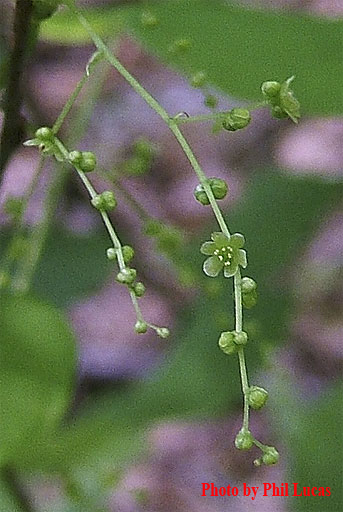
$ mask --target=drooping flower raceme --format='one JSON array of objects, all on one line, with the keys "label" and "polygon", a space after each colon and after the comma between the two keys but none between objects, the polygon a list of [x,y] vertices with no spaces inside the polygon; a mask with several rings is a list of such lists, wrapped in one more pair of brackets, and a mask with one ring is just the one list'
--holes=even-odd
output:
[{"label": "drooping flower raceme", "polygon": [[224,276],[229,278],[235,275],[239,266],[246,268],[247,264],[247,260],[246,251],[242,249],[245,242],[244,235],[237,233],[227,236],[220,232],[213,232],[211,236],[212,241],[208,241],[203,244],[200,249],[201,253],[210,257],[205,260],[203,265],[203,269],[206,275],[210,277],[215,277],[219,274],[221,270],[224,270]]}]

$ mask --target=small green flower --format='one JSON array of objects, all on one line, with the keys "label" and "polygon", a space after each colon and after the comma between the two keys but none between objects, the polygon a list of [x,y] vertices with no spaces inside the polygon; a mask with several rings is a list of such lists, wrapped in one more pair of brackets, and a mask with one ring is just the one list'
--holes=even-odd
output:
[{"label": "small green flower", "polygon": [[206,259],[203,265],[203,272],[210,277],[216,277],[223,268],[224,270],[224,276],[228,278],[234,276],[240,266],[246,269],[247,261],[246,251],[242,249],[245,243],[244,236],[238,233],[233,234],[228,237],[220,232],[214,232],[211,236],[212,241],[205,242],[201,247],[200,251],[201,253],[210,257]]}]

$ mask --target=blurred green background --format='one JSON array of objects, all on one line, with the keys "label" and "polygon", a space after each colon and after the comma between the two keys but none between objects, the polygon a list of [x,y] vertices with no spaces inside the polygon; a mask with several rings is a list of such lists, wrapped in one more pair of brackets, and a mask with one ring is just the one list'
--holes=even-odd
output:
[{"label": "blurred green background", "polygon": [[[258,283],[259,299],[257,307],[245,313],[246,329],[253,339],[246,352],[250,379],[270,389],[268,407],[262,412],[252,412],[252,423],[264,441],[278,447],[282,460],[277,468],[251,469],[252,454],[231,453],[241,411],[241,394],[237,360],[225,357],[216,347],[220,331],[233,328],[231,283],[220,277],[216,283],[202,276],[200,246],[217,227],[210,215],[188,210],[179,216],[171,208],[163,210],[164,194],[184,177],[180,171],[174,177],[173,148],[168,138],[149,134],[162,153],[149,176],[118,176],[131,191],[144,190],[136,195],[152,213],[186,233],[179,243],[161,251],[137,233],[137,219],[118,215],[118,232],[137,249],[137,267],[161,302],[169,300],[173,326],[170,340],[154,349],[155,340],[130,342],[125,358],[135,358],[134,350],[157,351],[141,372],[122,374],[114,372],[79,371],[77,355],[82,349],[82,331],[73,332],[73,310],[86,301],[91,315],[102,316],[98,293],[113,279],[113,270],[104,256],[109,241],[100,224],[93,225],[91,231],[73,230],[65,219],[87,201],[71,179],[64,188],[65,199],[51,225],[29,296],[2,295],[0,308],[1,358],[0,460],[3,468],[0,486],[0,509],[12,512],[24,510],[16,492],[22,487],[34,511],[100,510],[137,511],[258,510],[337,512],[342,509],[342,416],[341,349],[330,350],[331,336],[342,341],[342,231],[330,228],[331,218],[342,220],[342,165],[333,174],[325,170],[325,156],[314,157],[319,172],[281,168],[284,162],[275,148],[279,140],[285,140],[286,155],[295,149],[287,135],[301,129],[302,123],[315,133],[318,120],[329,123],[335,117],[335,127],[324,128],[322,154],[340,154],[343,104],[343,18],[316,13],[315,3],[299,2],[297,8],[284,4],[268,10],[269,2],[235,4],[214,0],[172,0],[157,2],[84,2],[86,17],[103,38],[116,46],[135,76],[146,66],[142,81],[150,85],[157,68],[174,70],[163,77],[158,95],[176,90],[174,100],[181,112],[190,104],[187,80],[197,71],[205,71],[209,89],[224,101],[244,103],[261,100],[259,86],[266,79],[283,80],[295,74],[294,88],[303,110],[299,128],[260,117],[255,136],[233,140],[233,149],[223,173],[243,181],[233,203],[223,205],[228,226],[246,236],[249,262],[248,272]],[[61,64],[53,78],[57,95],[64,78],[75,84],[85,55],[92,53],[89,37],[67,10],[63,9],[42,24],[36,52],[31,55],[31,92],[40,91],[52,61]],[[299,482],[300,486],[331,487],[331,497],[278,498],[254,503],[232,499],[201,499],[201,485],[205,480],[242,487],[242,482],[277,482]],[[127,87],[110,96],[111,77],[97,99],[104,109],[119,108],[118,117],[113,117],[114,133],[126,132],[128,123],[144,125],[144,111],[119,110]],[[111,141],[110,129],[95,109],[88,139],[97,153],[106,152]],[[213,173],[220,145],[230,145],[231,133],[217,139],[207,125],[208,165]],[[198,426],[214,430],[214,454],[201,458],[203,447],[196,440]],[[159,425],[179,426],[179,435],[170,437],[165,453],[153,436]],[[4,27],[0,55],[1,85],[5,87],[10,39]],[[1,251],[5,250],[12,230],[6,219],[1,225]],[[184,56],[171,51],[174,42],[183,39],[192,41]],[[54,116],[56,104],[38,112],[46,124]],[[185,423],[195,429],[193,444],[182,438]],[[63,70],[63,58],[71,49],[73,62],[68,75]],[[141,21],[143,12],[157,18],[157,24],[149,27]],[[194,127],[186,132],[200,145],[203,132]],[[104,337],[100,321],[89,336]],[[188,292],[180,292],[180,270],[188,285]],[[127,336],[118,328],[117,343],[125,345]],[[128,322],[122,308],[115,325]],[[114,318],[121,299],[111,299]],[[127,477],[143,464],[139,479]],[[319,342],[309,343],[311,328],[316,332]],[[303,146],[296,154],[311,152],[299,134]],[[128,151],[131,132],[119,151]],[[191,202],[193,188],[182,189]],[[116,156],[108,154],[104,162],[116,162]],[[156,477],[163,467],[165,473],[157,485]],[[171,200],[178,207],[177,187]],[[320,247],[312,244],[325,233]],[[38,97],[31,94],[31,111]],[[308,336],[300,335],[299,322]]]}]

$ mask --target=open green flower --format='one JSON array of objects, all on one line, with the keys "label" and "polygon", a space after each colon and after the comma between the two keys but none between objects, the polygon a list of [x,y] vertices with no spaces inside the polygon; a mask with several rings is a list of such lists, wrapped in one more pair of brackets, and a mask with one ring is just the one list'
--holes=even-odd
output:
[{"label": "open green flower", "polygon": [[201,253],[210,257],[205,260],[203,267],[205,274],[211,277],[216,277],[223,268],[224,270],[224,276],[228,278],[233,276],[237,272],[239,265],[246,269],[247,261],[246,251],[242,249],[245,243],[244,236],[238,233],[233,234],[228,237],[220,232],[214,232],[211,236],[212,241],[205,242],[200,249]]}]

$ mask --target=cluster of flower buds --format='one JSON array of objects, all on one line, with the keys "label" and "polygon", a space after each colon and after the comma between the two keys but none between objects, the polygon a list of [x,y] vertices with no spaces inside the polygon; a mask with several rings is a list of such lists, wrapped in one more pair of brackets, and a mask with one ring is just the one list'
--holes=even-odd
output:
[{"label": "cluster of flower buds", "polygon": [[76,150],[70,152],[68,158],[69,162],[73,165],[77,166],[82,172],[86,173],[94,171],[96,167],[96,155],[92,152],[87,151],[81,152]]},{"label": "cluster of flower buds", "polygon": [[248,334],[244,331],[239,331],[232,330],[234,331],[225,331],[221,333],[218,344],[221,349],[225,354],[230,355],[234,354],[243,346],[247,344],[248,340]]},{"label": "cluster of flower buds", "polygon": [[[226,182],[222,179],[214,177],[207,179],[207,181],[212,191],[213,195],[215,199],[220,200],[225,198],[228,192],[228,186]],[[203,205],[209,205],[210,203],[207,195],[203,185],[202,184],[198,184],[193,192],[195,199]]]},{"label": "cluster of flower buds", "polygon": [[[143,296],[145,292],[145,285],[141,282],[135,282],[137,274],[136,269],[127,266],[117,274],[116,279],[119,283],[126,285],[130,290],[130,291],[134,292],[135,296],[139,298]],[[128,265],[134,257],[134,250],[130,245],[126,245],[121,248],[122,255],[125,265]],[[106,252],[107,258],[111,261],[118,259],[118,250],[111,246]]]},{"label": "cluster of flower buds", "polygon": [[262,457],[258,458],[259,459],[254,460],[254,464],[257,468],[263,464],[268,466],[277,464],[279,460],[279,453],[274,446],[265,446]]},{"label": "cluster of flower buds", "polygon": [[101,212],[107,212],[111,211],[116,207],[117,203],[113,192],[108,190],[107,190],[99,194],[98,194],[94,197],[91,199],[91,203],[93,206],[95,208]]},{"label": "cluster of flower buds", "polygon": [[295,77],[293,76],[282,83],[275,81],[267,81],[263,83],[261,87],[262,93],[268,103],[271,107],[271,112],[273,117],[280,119],[289,117],[294,123],[298,123],[300,116],[300,103],[295,97],[293,92],[290,88],[290,86]]}]

